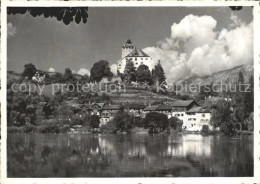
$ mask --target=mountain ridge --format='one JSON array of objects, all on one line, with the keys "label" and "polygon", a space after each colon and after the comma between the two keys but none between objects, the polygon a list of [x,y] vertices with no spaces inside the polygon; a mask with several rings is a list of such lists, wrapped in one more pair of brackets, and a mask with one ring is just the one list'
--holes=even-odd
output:
[{"label": "mountain ridge", "polygon": [[214,73],[210,75],[204,76],[191,76],[180,79],[174,83],[172,84],[177,85],[186,85],[188,86],[193,85],[197,85],[202,84],[207,85],[212,83],[216,84],[220,84],[222,81],[222,84],[234,84],[238,81],[239,73],[242,72],[244,79],[245,83],[248,83],[251,76],[253,76],[254,72],[254,69],[253,64],[243,64],[245,65],[240,65],[232,68],[217,72]]}]

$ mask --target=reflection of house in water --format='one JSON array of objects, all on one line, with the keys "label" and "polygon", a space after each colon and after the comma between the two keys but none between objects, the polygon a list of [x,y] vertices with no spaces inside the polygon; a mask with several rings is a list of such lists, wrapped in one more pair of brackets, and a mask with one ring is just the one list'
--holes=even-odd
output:
[{"label": "reflection of house in water", "polygon": [[132,144],[132,149],[129,149],[128,152],[128,156],[131,157],[138,157],[136,158],[147,156],[147,152],[144,144],[139,143],[138,145],[134,144],[133,146]]},{"label": "reflection of house in water", "polygon": [[172,156],[176,156],[185,157],[188,155],[194,155],[198,157],[210,157],[211,155],[211,141],[212,137],[205,137],[197,135],[184,135],[186,136],[182,136],[182,138],[176,140],[176,137],[169,137],[168,142],[169,143],[168,146],[166,155]]},{"label": "reflection of house in water", "polygon": [[98,137],[98,141],[100,148],[100,152],[101,150],[102,154],[106,154],[105,155],[113,153],[115,150],[113,143],[111,142],[107,139],[104,137],[100,136]]}]

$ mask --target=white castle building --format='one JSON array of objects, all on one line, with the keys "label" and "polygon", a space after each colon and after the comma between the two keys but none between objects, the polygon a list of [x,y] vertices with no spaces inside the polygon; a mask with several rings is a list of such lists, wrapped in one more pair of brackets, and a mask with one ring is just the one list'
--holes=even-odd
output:
[{"label": "white castle building", "polygon": [[125,69],[126,62],[131,60],[134,64],[134,66],[136,69],[141,65],[143,64],[148,66],[151,72],[152,68],[152,58],[144,52],[141,50],[132,45],[132,41],[131,40],[127,40],[125,44],[122,47],[122,56],[120,61],[117,65],[117,68],[120,73],[124,73],[124,69]]}]

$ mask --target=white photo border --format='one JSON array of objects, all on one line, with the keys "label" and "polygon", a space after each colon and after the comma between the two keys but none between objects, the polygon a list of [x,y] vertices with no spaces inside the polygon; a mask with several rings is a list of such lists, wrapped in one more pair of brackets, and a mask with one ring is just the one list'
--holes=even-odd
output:
[{"label": "white photo border", "polygon": [[[77,183],[84,184],[119,184],[123,183],[126,184],[151,184],[155,183],[172,184],[184,184],[198,182],[201,184],[216,183],[235,183],[240,184],[242,183],[251,184],[260,182],[260,160],[259,156],[260,152],[260,117],[259,110],[260,104],[259,91],[259,69],[260,51],[259,42],[260,33],[259,16],[260,10],[258,1],[10,1],[2,0],[1,5],[1,82],[1,137],[1,183],[6,184],[18,183],[23,184],[45,184],[48,182],[52,183],[71,184]],[[7,82],[7,7],[35,7],[39,6],[43,7],[60,6],[70,6],[105,7],[157,7],[180,6],[202,7],[233,6],[252,6],[254,14],[253,18],[254,32],[254,177],[186,177],[169,178],[165,177],[161,178],[155,177],[157,178],[7,178],[7,120],[6,112],[7,102],[6,103],[7,92],[6,88]]]}]

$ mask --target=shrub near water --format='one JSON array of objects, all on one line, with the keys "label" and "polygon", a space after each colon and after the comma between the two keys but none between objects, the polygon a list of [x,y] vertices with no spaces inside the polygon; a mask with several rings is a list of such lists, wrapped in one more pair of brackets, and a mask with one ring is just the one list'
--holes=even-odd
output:
[{"label": "shrub near water", "polygon": [[38,132],[41,133],[59,133],[59,130],[58,121],[54,119],[50,119],[52,120],[43,120],[41,124],[41,125],[38,126]]}]

